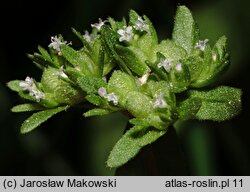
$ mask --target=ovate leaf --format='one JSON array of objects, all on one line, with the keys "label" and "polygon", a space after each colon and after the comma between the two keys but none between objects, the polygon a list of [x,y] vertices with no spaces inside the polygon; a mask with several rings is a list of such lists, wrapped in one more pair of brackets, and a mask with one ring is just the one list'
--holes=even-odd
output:
[{"label": "ovate leaf", "polygon": [[193,19],[192,15],[190,11],[187,7],[183,6],[179,6],[176,13],[175,22],[173,33],[173,39],[176,43],[178,45],[182,47],[190,54],[193,49],[195,44],[199,39],[199,31]]},{"label": "ovate leaf", "polygon": [[161,43],[157,45],[156,50],[158,52],[159,52],[164,55],[165,58],[170,58],[176,60],[178,60],[186,57],[187,53],[182,47],[178,45],[174,42],[170,40],[164,40],[160,42]]},{"label": "ovate leaf", "polygon": [[242,93],[240,89],[223,86],[222,86],[215,89],[208,91],[190,91],[189,93],[191,98],[197,98],[201,99],[202,103],[202,104],[197,114],[196,113],[196,118],[202,120],[206,120],[221,121],[229,119],[239,114],[239,113],[241,109],[241,97]]},{"label": "ovate leaf", "polygon": [[113,168],[121,166],[133,158],[139,152],[141,148],[156,141],[159,137],[163,136],[166,132],[167,131],[159,131],[155,129],[152,129],[139,126],[134,126],[134,127],[127,131],[122,137],[116,144],[112,150],[108,158],[107,164],[109,168],[110,167]]},{"label": "ovate leaf", "polygon": [[33,103],[35,104],[29,103],[30,104],[26,103],[28,104],[22,104],[15,106],[10,110],[13,112],[21,112],[32,111],[41,110],[45,109],[45,108],[38,104]]},{"label": "ovate leaf", "polygon": [[50,109],[35,113],[27,119],[24,122],[21,127],[21,133],[23,133],[24,134],[29,132],[41,125],[42,123],[46,121],[51,117],[56,114],[66,109],[68,107],[66,106],[62,106],[64,107],[53,108],[55,109]]}]

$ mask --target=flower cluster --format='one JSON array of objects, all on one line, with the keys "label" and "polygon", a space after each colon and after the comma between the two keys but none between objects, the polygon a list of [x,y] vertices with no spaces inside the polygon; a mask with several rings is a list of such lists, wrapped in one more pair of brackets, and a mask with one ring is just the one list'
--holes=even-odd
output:
[{"label": "flower cluster", "polygon": [[123,26],[123,28],[118,30],[117,32],[120,36],[119,40],[120,42],[125,41],[129,42],[133,39],[134,35],[133,29],[138,31],[145,32],[149,32],[149,26],[146,22],[146,21],[142,19],[143,18],[139,16],[133,26]]},{"label": "flower cluster", "polygon": [[60,47],[62,44],[66,44],[68,42],[66,41],[62,41],[60,37],[59,39],[57,36],[52,37],[54,36],[51,37],[51,42],[48,46],[48,47],[54,49],[58,54],[62,54],[60,52]]},{"label": "flower cluster", "polygon": [[[85,117],[108,114],[119,111],[129,115],[129,122],[134,126],[125,133],[115,146],[111,153],[107,163],[109,167],[119,167],[134,157],[142,147],[153,142],[166,133],[169,126],[173,125],[178,121],[190,119],[221,121],[229,119],[238,114],[241,107],[241,93],[239,89],[222,86],[217,88],[204,90],[207,85],[212,84],[229,65],[229,57],[226,51],[226,37],[221,37],[213,46],[208,43],[209,39],[199,40],[199,31],[196,26],[191,13],[185,6],[179,6],[177,13],[172,38],[159,41],[153,25],[146,16],[141,16],[132,9],[129,14],[129,20],[116,21],[111,18],[104,20],[99,18],[99,22],[91,25],[92,31],[86,31],[83,35],[74,29],[73,31],[83,44],[81,48],[76,50],[60,36],[51,37],[51,42],[48,46],[48,50],[38,46],[39,53],[30,54],[29,56],[37,66],[43,70],[41,82],[37,82],[30,77],[26,77],[25,81],[16,80],[8,83],[9,88],[19,93],[21,97],[32,102],[14,107],[12,111],[17,112],[41,110],[35,113],[22,124],[21,132],[26,133],[32,130],[52,116],[71,107],[83,107]],[[136,134],[141,137],[135,138]]]},{"label": "flower cluster", "polygon": [[118,98],[120,98],[113,93],[107,94],[107,92],[105,88],[103,87],[102,87],[98,89],[98,94],[102,97],[106,99],[110,102],[113,102],[114,105],[118,105]]},{"label": "flower cluster", "polygon": [[195,48],[199,49],[203,51],[205,50],[206,44],[207,44],[209,40],[207,39],[203,40],[200,40],[195,44]]},{"label": "flower cluster", "polygon": [[28,91],[30,96],[34,97],[35,98],[37,102],[41,102],[39,101],[44,98],[45,94],[37,89],[37,88],[32,78],[31,78],[27,76],[25,80],[26,81],[21,81],[19,84],[19,85],[24,91]]}]

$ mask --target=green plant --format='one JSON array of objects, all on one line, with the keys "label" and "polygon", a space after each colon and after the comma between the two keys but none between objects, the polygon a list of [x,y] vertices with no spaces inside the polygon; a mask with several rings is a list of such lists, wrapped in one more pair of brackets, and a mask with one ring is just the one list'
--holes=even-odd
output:
[{"label": "green plant", "polygon": [[129,23],[125,19],[116,22],[113,18],[90,25],[94,28],[90,34],[87,30],[84,35],[73,29],[73,31],[83,44],[82,48],[78,50],[73,49],[61,36],[52,37],[48,51],[40,46],[38,47],[39,53],[28,55],[42,71],[41,81],[37,82],[32,78],[26,77],[25,81],[17,80],[8,82],[8,87],[30,102],[12,107],[12,112],[38,111],[22,123],[21,133],[28,133],[34,129],[54,115],[71,107],[83,107],[85,117],[100,115],[106,115],[118,111],[125,113],[130,117],[129,122],[134,126],[128,130],[117,143],[111,152],[107,162],[108,167],[119,167],[131,159],[139,152],[141,148],[153,142],[166,133],[169,126],[173,126],[176,122],[191,119],[221,121],[229,119],[238,114],[241,108],[241,89],[224,86],[213,88],[207,86],[215,81],[229,66],[229,56],[226,50],[226,37],[221,37],[212,48],[206,40],[199,40],[199,30],[189,10],[184,6],[178,6],[172,38],[159,41],[155,30],[149,19],[145,16],[141,17],[132,9],[129,14]]}]

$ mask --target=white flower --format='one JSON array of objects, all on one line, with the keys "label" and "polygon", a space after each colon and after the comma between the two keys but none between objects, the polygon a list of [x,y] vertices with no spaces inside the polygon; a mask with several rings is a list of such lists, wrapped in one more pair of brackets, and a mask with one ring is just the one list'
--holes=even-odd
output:
[{"label": "white flower", "polygon": [[113,102],[114,105],[118,105],[118,98],[119,100],[118,96],[113,93],[107,94],[106,89],[104,87],[100,87],[102,88],[99,88],[98,93],[100,96],[106,99],[110,102]]},{"label": "white flower", "polygon": [[159,96],[157,96],[153,106],[153,108],[166,108],[167,106],[167,104],[163,97],[163,96],[162,92]]},{"label": "white flower", "polygon": [[205,47],[207,43],[209,40],[207,39],[203,40],[200,40],[196,43],[195,48],[199,49],[203,51],[205,50]]},{"label": "white flower", "polygon": [[144,85],[147,81],[150,74],[149,72],[147,73],[145,73],[142,77],[138,78],[138,81],[140,85]]},{"label": "white flower", "polygon": [[144,31],[149,32],[149,27],[145,20],[144,20],[140,17],[138,17],[137,21],[135,23],[134,28],[139,31],[143,31],[142,32]]},{"label": "white flower", "polygon": [[109,93],[111,94],[107,94],[106,98],[110,103],[112,101],[114,105],[118,105],[118,96],[113,93]]},{"label": "white flower", "polygon": [[98,89],[98,93],[100,96],[105,98],[107,95],[106,89],[103,87],[102,87]]},{"label": "white flower", "polygon": [[68,78],[68,77],[64,72],[63,66],[61,66],[58,72],[55,72],[54,75],[59,77],[60,78]]},{"label": "white flower", "polygon": [[66,41],[62,42],[61,39],[60,39],[56,36],[52,37],[54,36],[51,37],[51,42],[48,47],[51,48],[52,48],[58,52],[59,54],[60,52],[60,45],[68,43]]},{"label": "white flower", "polygon": [[171,68],[172,68],[171,63],[173,60],[171,59],[161,59],[159,64],[157,64],[158,68],[164,67],[164,69],[168,72],[170,72]]},{"label": "white flower", "polygon": [[31,91],[30,91],[29,95],[35,97],[36,101],[38,102],[42,101],[40,100],[43,99],[45,96],[46,95],[42,92],[38,90],[33,90]]},{"label": "white flower", "polygon": [[40,100],[44,98],[45,94],[37,89],[37,88],[32,78],[28,77],[26,77],[25,81],[21,81],[19,84],[20,87],[25,91],[29,91],[29,95],[33,97],[35,97],[36,101],[39,102],[40,102]]},{"label": "white flower", "polygon": [[176,70],[178,71],[182,71],[182,64],[181,63],[177,63],[175,67]]},{"label": "white flower", "polygon": [[103,25],[107,22],[109,21],[106,20],[102,21],[101,17],[100,19],[99,17],[99,23],[91,24],[91,27],[95,28],[99,30],[100,30]]},{"label": "white flower", "polygon": [[120,29],[116,32],[120,35],[119,41],[121,42],[124,41],[131,41],[133,37],[134,33],[133,35],[133,30],[131,26],[125,27],[127,26],[122,27],[125,29]]},{"label": "white flower", "polygon": [[20,87],[24,90],[32,90],[34,86],[34,84],[33,79],[27,76],[25,80],[26,81],[21,81],[19,84]]},{"label": "white flower", "polygon": [[94,40],[94,35],[89,33],[86,29],[85,31],[85,35],[84,33],[83,38],[88,42],[90,42]]}]

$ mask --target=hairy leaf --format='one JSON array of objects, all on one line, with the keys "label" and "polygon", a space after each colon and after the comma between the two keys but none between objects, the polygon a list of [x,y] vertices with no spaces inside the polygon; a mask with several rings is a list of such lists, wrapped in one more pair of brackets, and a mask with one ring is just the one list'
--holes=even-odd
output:
[{"label": "hairy leaf", "polygon": [[182,58],[186,57],[187,53],[185,50],[185,49],[178,45],[174,42],[170,40],[164,40],[160,42],[161,43],[157,45],[156,50],[158,52],[159,52],[164,55],[165,58],[170,58],[176,60],[182,59]]},{"label": "hairy leaf", "polygon": [[127,74],[123,72],[119,71],[114,71],[109,81],[108,86],[108,92],[113,92],[119,96],[120,97],[124,97],[127,93],[131,91],[135,91],[137,90],[137,86],[136,83],[135,78],[134,78]]},{"label": "hairy leaf", "polygon": [[166,132],[167,131],[161,131],[154,129],[147,128],[139,126],[134,126],[134,127],[127,131],[122,137],[116,144],[109,155],[107,163],[108,167],[115,168],[121,166],[133,158],[139,152],[141,148],[156,141],[159,137],[163,136]]},{"label": "hairy leaf", "polygon": [[138,117],[147,117],[153,110],[153,108],[152,99],[148,96],[140,92],[132,91],[130,92],[129,92],[125,95],[125,99],[124,102],[121,101],[124,108],[126,108],[133,116]]},{"label": "hairy leaf", "polygon": [[202,103],[201,107],[197,114],[196,113],[196,118],[202,120],[206,120],[221,121],[229,119],[239,114],[239,113],[241,109],[241,97],[242,93],[240,89],[223,86],[222,86],[215,89],[208,91],[190,91],[189,93],[191,98],[197,98],[201,99]]},{"label": "hairy leaf", "polygon": [[193,49],[195,44],[199,39],[199,31],[193,19],[192,15],[190,11],[187,7],[183,6],[179,6],[176,13],[175,22],[173,33],[173,39],[176,43],[178,45],[182,47],[190,54]]},{"label": "hairy leaf", "polygon": [[21,133],[23,133],[24,134],[29,132],[41,125],[42,123],[46,121],[51,117],[56,114],[66,109],[69,106],[62,106],[64,107],[53,108],[55,109],[50,109],[35,113],[23,122],[22,126],[21,127]]},{"label": "hairy leaf", "polygon": [[199,110],[202,104],[202,103],[201,99],[194,97],[196,98],[189,98],[185,100],[180,102],[177,104],[177,108],[178,118],[181,120],[185,120],[194,118],[197,113]]}]

